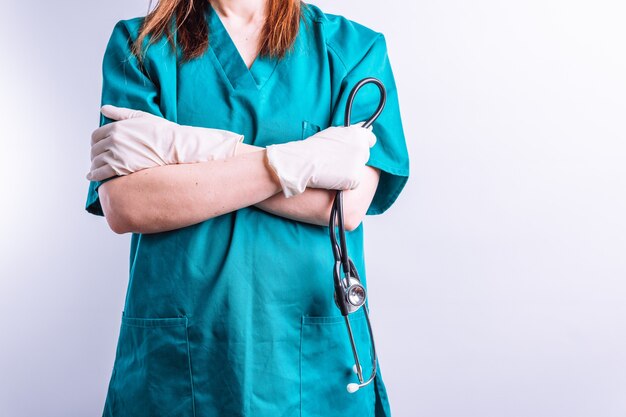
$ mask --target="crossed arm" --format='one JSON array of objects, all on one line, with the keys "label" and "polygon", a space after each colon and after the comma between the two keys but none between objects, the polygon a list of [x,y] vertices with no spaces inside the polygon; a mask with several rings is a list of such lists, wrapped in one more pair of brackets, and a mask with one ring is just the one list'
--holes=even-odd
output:
[{"label": "crossed arm", "polygon": [[[331,190],[307,188],[302,194],[289,198],[283,196],[279,182],[266,162],[265,148],[240,143],[236,156],[223,160],[217,160],[198,163],[166,165],[142,170],[107,181],[98,188],[104,214],[111,229],[117,233],[156,233],[185,227],[235,210],[253,205],[267,212],[297,221],[319,225],[327,225],[335,192]],[[361,222],[374,196],[378,183],[380,173],[378,169],[365,165],[360,184],[356,189],[344,191],[344,217],[347,230],[354,230]]]}]

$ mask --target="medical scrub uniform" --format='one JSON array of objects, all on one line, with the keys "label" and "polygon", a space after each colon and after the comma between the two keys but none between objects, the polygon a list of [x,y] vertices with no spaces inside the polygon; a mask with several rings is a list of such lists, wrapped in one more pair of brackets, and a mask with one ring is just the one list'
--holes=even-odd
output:
[{"label": "medical scrub uniform", "polygon": [[[104,416],[160,417],[171,416],[329,417],[336,416],[390,416],[390,408],[380,369],[374,383],[350,395],[345,385],[357,381],[345,323],[333,301],[333,260],[328,228],[287,219],[250,206],[178,230],[149,234],[132,234],[130,249],[130,274],[115,358],[104,408]],[[385,110],[372,127],[377,139],[367,164],[381,170],[380,182],[367,214],[381,214],[397,199],[409,176],[409,162],[400,116],[397,93],[383,35],[340,16],[326,14],[313,5],[306,7],[294,50],[282,60],[259,56],[249,70],[221,21],[207,1],[206,18],[209,25],[209,48],[201,57],[181,64],[164,38],[149,47],[143,66],[130,54],[143,18],[121,20],[114,28],[104,56],[102,103],[146,111],[180,124],[225,129],[245,135],[245,143],[261,146],[303,139],[331,125],[342,125],[347,95],[355,82],[372,75],[383,81],[389,93]],[[368,85],[359,92],[353,107],[353,122],[364,120],[376,109],[379,95],[376,86]],[[351,320],[366,376],[371,372],[370,345],[362,311]],[[347,234],[348,250],[364,282],[366,276],[362,225]],[[98,194],[99,182],[90,182],[86,211],[103,216]],[[111,122],[102,116],[100,124]]]}]

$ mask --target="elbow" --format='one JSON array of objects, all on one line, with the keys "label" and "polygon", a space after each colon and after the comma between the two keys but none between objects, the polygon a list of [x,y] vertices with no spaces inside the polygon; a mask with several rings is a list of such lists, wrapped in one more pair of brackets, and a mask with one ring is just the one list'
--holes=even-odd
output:
[{"label": "elbow", "polygon": [[134,229],[131,217],[128,214],[128,210],[124,209],[125,205],[123,195],[118,188],[119,188],[119,184],[116,185],[114,179],[103,184],[99,188],[99,195],[105,218],[111,230],[117,234],[125,234],[133,231]]},{"label": "elbow", "polygon": [[131,232],[135,229],[132,224],[131,220],[128,216],[124,214],[123,210],[119,210],[115,205],[111,205],[108,207],[103,209],[108,224],[110,229],[117,234],[123,234]]},{"label": "elbow", "polygon": [[[354,207],[357,202],[355,201],[350,201],[346,204],[344,199],[344,215],[343,217],[344,229],[349,232],[353,231],[359,227],[365,216],[365,211],[358,207]],[[327,205],[322,212],[318,223],[321,225],[328,225],[330,218],[335,194],[333,192]],[[346,195],[345,199],[349,194],[344,191]]]},{"label": "elbow", "polygon": [[119,215],[109,212],[104,215],[110,228],[114,233],[119,234],[123,234],[128,233],[132,231],[132,227],[131,227],[129,222],[121,216]]},{"label": "elbow", "polygon": [[345,230],[350,232],[356,230],[361,224],[364,218],[365,214],[360,212],[351,212],[344,215],[344,224]]}]

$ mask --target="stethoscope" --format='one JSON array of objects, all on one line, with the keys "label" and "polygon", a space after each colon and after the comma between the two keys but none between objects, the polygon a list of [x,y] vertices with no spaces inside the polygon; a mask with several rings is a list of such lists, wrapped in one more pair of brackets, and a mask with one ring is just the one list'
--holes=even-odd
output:
[{"label": "stethoscope", "polygon": [[[373,334],[366,303],[367,293],[365,288],[362,284],[355,266],[348,255],[345,234],[342,191],[337,190],[330,215],[329,227],[331,243],[335,260],[333,272],[334,278],[334,299],[345,321],[355,362],[353,370],[358,377],[359,383],[349,383],[346,390],[351,394],[371,383],[376,376],[377,364],[377,357]],[[372,371],[368,379],[364,379],[363,373],[348,315],[357,312],[361,307],[365,316],[371,345]],[[361,80],[353,88],[348,97],[345,111],[344,126],[350,126],[351,111],[354,99],[360,88],[369,83],[376,85],[380,91],[380,99],[377,109],[369,119],[364,123],[363,128],[369,128],[381,113],[386,103],[386,91],[384,85],[378,79],[369,77]],[[339,239],[338,243],[335,230],[338,226]]]}]

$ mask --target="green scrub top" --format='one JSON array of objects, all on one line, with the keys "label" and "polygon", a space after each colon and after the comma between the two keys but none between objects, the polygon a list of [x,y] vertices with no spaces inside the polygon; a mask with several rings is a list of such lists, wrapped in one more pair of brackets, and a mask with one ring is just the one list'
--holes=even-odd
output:
[{"label": "green scrub top", "polygon": [[[132,234],[130,248],[130,272],[114,363],[104,407],[104,416],[232,416],[275,417],[390,416],[389,401],[379,368],[375,382],[351,395],[345,385],[358,380],[352,371],[353,361],[346,326],[333,300],[333,258],[328,228],[290,220],[250,206],[184,228],[162,233]],[[281,60],[259,56],[249,70],[215,11],[206,3],[210,47],[201,57],[181,64],[164,38],[149,47],[143,67],[129,52],[143,18],[123,20],[115,25],[104,56],[102,103],[143,110],[180,124],[224,129],[245,134],[245,143],[261,146],[303,139],[330,125],[342,125],[346,99],[352,86],[363,77],[375,76],[384,83],[389,93],[385,110],[372,127],[377,139],[367,164],[382,170],[379,185],[367,214],[381,214],[397,199],[409,176],[409,161],[399,110],[398,97],[383,35],[345,18],[323,13],[317,6],[307,6],[293,52]],[[365,375],[371,374],[370,347],[365,321],[360,311],[351,319]],[[354,102],[353,122],[367,119],[378,103],[378,89],[371,85],[363,88]],[[365,283],[366,276],[362,225],[347,234],[348,251]],[[98,194],[99,182],[90,182],[86,211],[103,216]],[[111,121],[101,116],[100,125]]]}]

